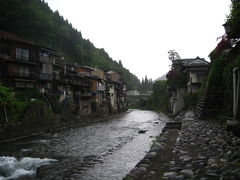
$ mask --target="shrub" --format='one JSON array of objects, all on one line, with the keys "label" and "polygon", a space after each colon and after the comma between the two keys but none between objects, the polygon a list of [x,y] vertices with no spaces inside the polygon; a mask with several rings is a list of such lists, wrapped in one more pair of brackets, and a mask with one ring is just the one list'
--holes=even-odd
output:
[{"label": "shrub", "polygon": [[184,109],[193,108],[197,105],[198,98],[199,94],[199,91],[195,93],[187,93],[184,97]]},{"label": "shrub", "polygon": [[19,122],[20,119],[24,114],[26,110],[29,105],[28,103],[24,102],[22,102],[16,101],[11,103],[7,106],[7,110],[9,117],[9,123],[12,124]]},{"label": "shrub", "polygon": [[15,98],[19,101],[31,101],[33,99],[40,100],[41,98],[41,93],[36,89],[30,89],[28,90],[22,91],[20,92],[16,92],[15,94]]},{"label": "shrub", "polygon": [[226,57],[220,57],[222,58],[215,59],[212,64],[207,81],[206,86],[209,87],[221,87],[223,84],[223,73],[224,69],[227,64],[227,62]]}]

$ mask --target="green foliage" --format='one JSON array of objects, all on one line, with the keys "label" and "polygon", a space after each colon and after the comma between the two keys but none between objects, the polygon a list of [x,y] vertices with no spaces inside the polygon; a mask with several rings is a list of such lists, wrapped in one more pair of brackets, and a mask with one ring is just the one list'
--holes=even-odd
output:
[{"label": "green foliage", "polygon": [[110,69],[114,71],[122,73],[123,77],[123,80],[126,84],[128,90],[137,89],[139,84],[138,78],[134,75],[127,69],[123,67],[121,62],[117,62],[111,59],[104,49],[99,49],[95,47],[89,40],[83,38],[81,32],[80,32],[73,28],[71,24],[61,16],[58,11],[53,12],[45,2],[40,0],[0,0],[0,18],[1,30],[7,31],[18,35],[21,37],[28,39],[37,43],[44,46],[56,49],[62,53],[65,61],[70,62],[76,62],[79,64],[99,68],[106,69]]},{"label": "green foliage", "polygon": [[206,86],[209,87],[219,87],[223,86],[223,73],[224,69],[227,64],[227,60],[226,57],[220,57],[222,58],[214,59],[214,62],[213,60],[212,64],[207,81]]},{"label": "green foliage", "polygon": [[139,91],[142,93],[147,93],[148,91],[152,91],[153,86],[153,82],[152,79],[148,79],[146,75],[144,80],[143,78],[139,86]]},{"label": "green foliage", "polygon": [[156,81],[153,85],[153,92],[150,97],[148,103],[149,107],[154,110],[162,111],[163,112],[167,112],[168,106],[169,97],[170,97],[169,93],[167,91],[167,85],[166,81]]},{"label": "green foliage", "polygon": [[230,51],[229,54],[218,58],[213,59],[210,71],[208,77],[207,81],[206,86],[205,88],[209,91],[211,91],[211,88],[215,88],[216,87],[222,89],[224,93],[222,97],[224,105],[223,105],[222,109],[218,109],[218,114],[219,118],[217,119],[222,119],[221,117],[228,116],[232,116],[232,112],[233,92],[233,68],[236,67],[240,67],[240,61],[239,48],[236,44],[235,48]]},{"label": "green foliage", "polygon": [[230,28],[230,33],[228,33],[228,36],[231,38],[239,38],[240,36],[240,2],[236,0],[233,0],[232,3],[230,15],[228,16],[227,23]]},{"label": "green foliage", "polygon": [[[238,67],[240,67],[240,55],[239,55],[233,59],[233,61],[226,65],[223,72],[223,79],[224,97],[224,102],[232,102],[233,100],[233,68]],[[229,103],[225,106],[224,107],[226,113],[228,110],[230,115],[232,112],[232,103]]]},{"label": "green foliage", "polygon": [[240,67],[240,55],[236,57],[233,62],[228,64],[228,65],[225,66],[223,73],[223,83],[225,90],[230,91],[233,89],[233,74],[232,76],[233,71],[232,71],[234,67]]},{"label": "green foliage", "polygon": [[[5,109],[8,117],[8,123],[10,123],[10,124],[18,122],[19,119],[23,114],[27,107],[27,103],[25,102],[16,101],[16,98],[14,98],[14,93],[13,95],[12,89],[4,86],[0,86],[0,107]],[[1,121],[0,123],[5,123],[5,121]]]},{"label": "green foliage", "polygon": [[25,101],[40,100],[41,96],[40,92],[36,89],[31,89],[27,90],[18,92],[15,93],[15,98],[19,101],[23,101],[23,102]]},{"label": "green foliage", "polygon": [[[5,123],[12,124],[21,123],[21,119],[25,113],[30,104],[35,104],[41,107],[43,105],[40,99],[40,94],[36,89],[28,90],[29,91],[16,92],[15,95],[12,91],[12,89],[4,86],[0,86],[0,108],[6,111],[6,117],[4,118],[2,118],[0,117],[0,125],[1,123]],[[30,102],[34,99],[36,101],[32,102]],[[3,116],[4,116],[4,114],[0,114],[0,116]],[[6,121],[6,118],[7,116],[8,121]]]},{"label": "green foliage", "polygon": [[28,104],[29,103],[16,101],[11,103],[7,106],[7,112],[9,116],[9,123],[12,124],[19,122],[20,119],[23,115],[26,110],[28,106]]},{"label": "green foliage", "polygon": [[187,78],[186,74],[175,72],[177,73],[173,72],[172,74],[171,70],[168,75],[167,85],[171,87],[179,87],[177,88],[185,87],[187,83]]},{"label": "green foliage", "polygon": [[0,85],[0,106],[4,106],[10,103],[14,100],[14,95],[13,97],[12,89],[7,87],[3,86]]},{"label": "green foliage", "polygon": [[169,58],[168,56],[169,60],[171,60],[172,61],[181,59],[180,55],[174,50],[169,50],[168,52]]},{"label": "green foliage", "polygon": [[189,109],[196,107],[199,95],[199,92],[195,92],[197,93],[187,93],[184,97],[184,109],[186,109],[191,108]]},{"label": "green foliage", "polygon": [[160,141],[161,135],[158,136],[157,135],[153,141],[152,139],[152,143],[150,145],[150,149],[154,147],[157,143],[158,142]]},{"label": "green foliage", "polygon": [[129,105],[128,108],[131,109],[140,109],[145,110],[149,109],[148,106],[148,102],[144,100],[141,99],[134,104]]}]

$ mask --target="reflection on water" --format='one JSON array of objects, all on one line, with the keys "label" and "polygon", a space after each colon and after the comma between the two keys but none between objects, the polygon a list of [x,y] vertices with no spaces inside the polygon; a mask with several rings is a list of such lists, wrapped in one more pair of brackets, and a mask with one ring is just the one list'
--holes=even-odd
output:
[{"label": "reflection on water", "polygon": [[[59,161],[52,163],[53,165],[39,172],[44,176],[50,174],[67,178],[78,179],[103,179],[105,180],[120,179],[132,169],[135,165],[145,154],[149,149],[154,136],[158,135],[163,127],[167,118],[164,114],[160,116],[154,112],[150,111],[132,110],[131,112],[106,122],[98,123],[83,127],[72,128],[53,134],[48,134],[38,139],[31,139],[8,144],[0,147],[0,156],[8,156],[15,157],[19,159],[25,157],[31,157],[34,163],[36,159],[44,164],[44,159],[38,159],[41,158],[47,158],[45,164],[54,161],[50,159],[56,159]],[[35,172],[35,170],[41,163],[36,164],[32,163],[33,168],[27,169],[22,168],[25,170]],[[139,134],[139,130],[146,130],[145,134]],[[0,167],[0,176],[1,174],[1,165]],[[19,161],[12,159],[18,163]]]}]

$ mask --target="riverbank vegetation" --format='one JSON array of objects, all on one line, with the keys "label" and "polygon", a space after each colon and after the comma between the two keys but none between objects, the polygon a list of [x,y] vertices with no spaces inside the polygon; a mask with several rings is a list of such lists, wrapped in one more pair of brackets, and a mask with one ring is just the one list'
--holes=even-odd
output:
[{"label": "riverbank vegetation", "polygon": [[[13,93],[12,89],[8,87],[2,86],[0,85],[0,113],[0,124],[15,126],[13,125],[24,123],[23,120],[27,112],[30,107],[34,106],[39,108],[39,112],[41,107],[45,106],[45,102],[41,99],[40,93],[34,90],[27,91],[21,92],[17,92]],[[53,116],[53,113],[52,116],[49,110],[48,114],[48,118]]]},{"label": "riverbank vegetation", "polygon": [[149,108],[153,110],[160,111],[166,113],[168,109],[168,101],[170,97],[168,92],[167,89],[167,81],[159,80],[161,81],[156,81],[153,85],[153,92],[150,96],[147,103]]}]

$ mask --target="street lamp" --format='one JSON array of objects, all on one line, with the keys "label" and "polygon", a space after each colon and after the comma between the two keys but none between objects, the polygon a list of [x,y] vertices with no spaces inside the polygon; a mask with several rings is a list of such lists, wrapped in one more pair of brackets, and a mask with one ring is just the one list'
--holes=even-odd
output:
[{"label": "street lamp", "polygon": [[227,22],[224,24],[223,24],[225,31],[226,34],[229,34],[231,29],[229,23]]}]

